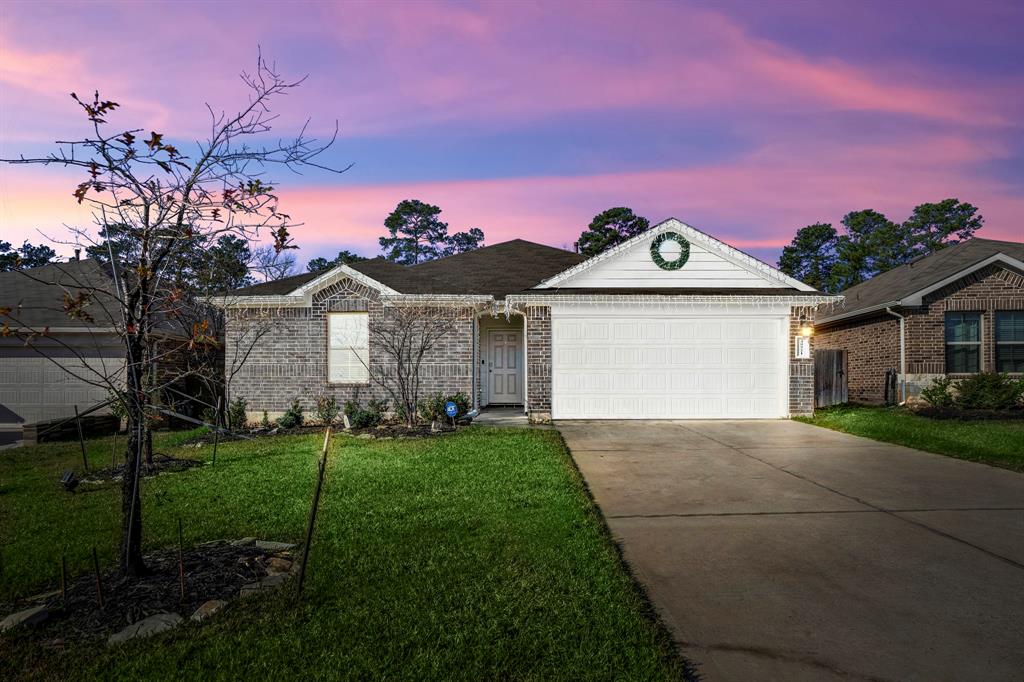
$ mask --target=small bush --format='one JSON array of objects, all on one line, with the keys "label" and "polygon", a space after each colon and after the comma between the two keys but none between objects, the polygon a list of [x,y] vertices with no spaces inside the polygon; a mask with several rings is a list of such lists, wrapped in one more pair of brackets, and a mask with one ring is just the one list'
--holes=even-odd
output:
[{"label": "small bush", "polygon": [[282,416],[277,421],[279,428],[290,429],[300,427],[304,421],[304,412],[299,399],[295,398]]},{"label": "small bush", "polygon": [[271,429],[272,425],[268,415],[268,412],[264,409],[262,418],[260,422],[260,427],[266,429]]},{"label": "small bush", "polygon": [[950,391],[953,381],[945,376],[935,378],[930,386],[922,389],[920,394],[922,399],[934,408],[948,408],[953,406],[954,398]]},{"label": "small bush", "polygon": [[348,418],[350,426],[358,429],[375,427],[380,424],[387,406],[385,401],[377,400],[370,400],[364,409],[357,401],[350,400],[345,403],[344,409],[344,413]]},{"label": "small bush", "polygon": [[429,421],[448,419],[445,409],[446,403],[450,401],[455,403],[457,407],[459,417],[464,415],[470,410],[470,398],[463,393],[459,392],[454,394],[448,395],[441,393],[437,393],[420,400],[418,404],[418,413],[421,419]]},{"label": "small bush", "polygon": [[958,409],[973,410],[1011,410],[1018,407],[1024,392],[1024,381],[1011,379],[1008,375],[994,372],[982,372],[959,380],[955,382],[956,395],[953,399],[953,403]]},{"label": "small bush", "polygon": [[229,403],[226,415],[229,429],[234,430],[240,429],[244,427],[247,421],[247,400],[241,397],[239,397]]},{"label": "small bush", "polygon": [[339,415],[340,409],[335,398],[322,395],[317,397],[315,406],[317,417],[320,423],[324,425],[332,425]]}]

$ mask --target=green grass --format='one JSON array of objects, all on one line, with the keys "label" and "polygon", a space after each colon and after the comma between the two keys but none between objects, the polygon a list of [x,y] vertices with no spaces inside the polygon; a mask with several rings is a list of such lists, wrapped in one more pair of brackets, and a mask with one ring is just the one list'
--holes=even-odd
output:
[{"label": "green grass", "polygon": [[892,408],[857,406],[842,406],[817,411],[813,417],[799,417],[800,421],[877,440],[911,447],[926,451],[1024,472],[1024,421],[967,421],[931,419],[913,414],[902,408]]},{"label": "green grass", "polygon": [[[626,571],[556,432],[472,427],[456,435],[413,441],[365,441],[341,435],[334,440],[304,599],[297,603],[290,588],[255,601],[235,602],[204,626],[187,625],[165,634],[112,650],[98,645],[56,654],[18,636],[0,644],[0,669],[52,679],[369,678],[674,679],[685,672],[663,627],[652,619],[647,602]],[[186,543],[247,536],[290,541],[301,540],[314,483],[320,436],[294,436],[223,444],[216,464],[145,480],[143,495],[146,550],[175,544],[177,518],[183,518]],[[54,587],[60,554],[66,552],[72,572],[84,572],[94,543],[106,564],[115,561],[120,493],[112,483],[70,495],[57,482],[60,470],[80,466],[77,442],[0,452],[0,549],[3,561],[0,601]],[[175,447],[183,438],[162,436],[155,449],[179,456],[209,457],[209,447],[198,450]],[[110,440],[89,442],[89,454],[96,467],[110,464]]]}]

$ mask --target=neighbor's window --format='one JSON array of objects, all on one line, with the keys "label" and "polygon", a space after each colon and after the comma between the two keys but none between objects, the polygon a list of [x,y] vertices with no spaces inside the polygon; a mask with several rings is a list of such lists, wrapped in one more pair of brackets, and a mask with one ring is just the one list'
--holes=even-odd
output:
[{"label": "neighbor's window", "polygon": [[975,373],[980,371],[981,345],[981,313],[957,312],[955,313],[946,313],[945,320],[946,367],[946,373]]},{"label": "neighbor's window", "polygon": [[328,318],[328,382],[333,383],[365,383],[369,380],[368,363],[368,347],[369,343],[368,326],[368,314],[363,311],[353,313],[329,313]]},{"label": "neighbor's window", "polygon": [[995,334],[996,340],[995,356],[996,362],[996,370],[1000,372],[1012,372],[1019,373],[1024,372],[1024,311],[997,311],[996,316]]}]

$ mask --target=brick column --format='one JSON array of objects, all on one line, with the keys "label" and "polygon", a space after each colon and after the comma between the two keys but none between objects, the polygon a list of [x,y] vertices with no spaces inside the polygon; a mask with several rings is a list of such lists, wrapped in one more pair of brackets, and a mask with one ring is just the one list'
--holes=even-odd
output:
[{"label": "brick column", "polygon": [[789,408],[790,416],[811,415],[814,410],[814,371],[813,350],[814,344],[813,335],[810,339],[812,359],[799,359],[795,357],[796,347],[794,338],[800,334],[800,317],[805,316],[807,324],[812,324],[814,317],[814,307],[792,307],[790,315],[789,332],[787,340],[789,361]]},{"label": "brick column", "polygon": [[527,306],[525,314],[526,336],[527,392],[527,409],[530,422],[546,422],[551,420],[551,310],[549,306]]}]

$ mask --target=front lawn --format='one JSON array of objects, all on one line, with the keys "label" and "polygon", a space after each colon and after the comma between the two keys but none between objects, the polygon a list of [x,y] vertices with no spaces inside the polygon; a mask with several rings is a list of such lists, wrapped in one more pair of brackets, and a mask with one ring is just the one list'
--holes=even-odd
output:
[{"label": "front lawn", "polygon": [[[645,599],[627,574],[556,432],[473,427],[457,434],[424,440],[367,441],[341,435],[334,439],[304,598],[298,603],[290,586],[265,598],[233,603],[204,626],[189,625],[112,650],[99,645],[59,653],[17,637],[0,643],[0,670],[35,678],[171,679],[484,678],[590,678],[675,679],[685,672],[664,629],[651,619]],[[216,464],[144,480],[143,499],[147,551],[177,543],[177,519],[183,520],[186,543],[247,536],[296,542],[302,538],[315,476],[320,436],[292,436],[222,444]],[[57,483],[61,470],[81,467],[77,442],[0,452],[0,602],[55,587],[61,553],[65,553],[73,576],[87,570],[93,544],[106,564],[115,561],[119,518],[119,485],[83,486],[72,496]],[[209,446],[199,450],[178,447],[181,437],[161,436],[155,449],[177,456],[209,457]],[[90,457],[95,467],[110,465],[110,439],[89,442]]]},{"label": "front lawn", "polygon": [[797,417],[799,421],[874,439],[967,460],[980,462],[1024,472],[1024,421],[965,421],[932,419],[916,415],[902,408],[893,408],[858,406],[841,406],[816,411],[814,417]]}]

